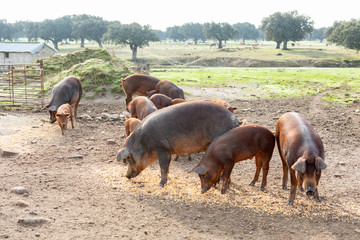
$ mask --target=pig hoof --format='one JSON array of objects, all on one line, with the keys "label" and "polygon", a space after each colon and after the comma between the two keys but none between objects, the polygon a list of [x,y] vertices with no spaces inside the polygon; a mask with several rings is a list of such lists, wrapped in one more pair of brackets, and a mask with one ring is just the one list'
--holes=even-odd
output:
[{"label": "pig hoof", "polygon": [[282,186],[283,191],[284,190],[287,190],[287,186]]},{"label": "pig hoof", "polygon": [[251,182],[249,185],[250,186],[254,186],[256,184]]},{"label": "pig hoof", "polygon": [[317,202],[321,202],[321,199],[319,197],[315,197],[314,200]]},{"label": "pig hoof", "polygon": [[288,205],[293,206],[293,202],[287,201],[287,204],[285,205],[290,206]]},{"label": "pig hoof", "polygon": [[260,191],[264,191],[265,189],[264,188],[260,188]]},{"label": "pig hoof", "polygon": [[302,186],[299,186],[298,189],[303,192],[304,190]]},{"label": "pig hoof", "polygon": [[162,187],[164,187],[164,185],[165,184],[161,183],[157,186]]}]

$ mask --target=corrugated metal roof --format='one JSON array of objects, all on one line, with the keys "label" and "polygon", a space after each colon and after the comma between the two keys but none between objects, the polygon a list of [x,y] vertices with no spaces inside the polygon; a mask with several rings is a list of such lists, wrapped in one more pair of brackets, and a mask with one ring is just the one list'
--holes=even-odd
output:
[{"label": "corrugated metal roof", "polygon": [[37,52],[45,46],[46,46],[52,49],[57,52],[56,50],[49,46],[45,43],[0,43],[0,52],[19,52],[17,53],[24,52],[31,52],[29,53],[34,54]]}]

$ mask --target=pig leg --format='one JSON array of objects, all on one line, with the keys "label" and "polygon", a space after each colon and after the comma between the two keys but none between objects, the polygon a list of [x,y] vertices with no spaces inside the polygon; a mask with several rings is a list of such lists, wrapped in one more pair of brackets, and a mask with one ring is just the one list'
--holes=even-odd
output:
[{"label": "pig leg", "polygon": [[269,169],[269,164],[272,154],[269,157],[267,156],[264,157],[262,163],[262,183],[260,189],[261,191],[265,191],[264,190],[267,184],[267,177]]},{"label": "pig leg", "polygon": [[188,161],[191,161],[192,160],[191,155],[192,154],[188,154]]},{"label": "pig leg", "polygon": [[287,164],[283,156],[282,155],[281,153],[280,155],[282,162],[282,167],[283,171],[282,178],[282,187],[285,191],[287,189],[288,175],[288,170],[289,172],[288,168],[289,169]]},{"label": "pig leg", "polygon": [[70,118],[69,116],[71,123],[73,130],[74,128],[73,118],[72,114],[70,114]]},{"label": "pig leg", "polygon": [[126,100],[125,98],[126,105],[126,109],[129,113],[129,109],[128,106],[129,104],[132,100],[132,93],[130,94],[126,94],[125,92],[126,96]]},{"label": "pig leg", "polygon": [[228,188],[229,188],[230,180],[230,175],[234,166],[234,163],[229,163],[231,164],[226,165],[223,172],[222,178],[223,184],[221,190],[221,194],[225,194]]},{"label": "pig leg", "polygon": [[159,152],[157,153],[160,166],[161,172],[161,180],[159,185],[160,187],[164,187],[164,186],[167,182],[167,177],[170,163],[171,159],[171,153],[169,152]]},{"label": "pig leg", "polygon": [[256,185],[255,184],[258,180],[260,172],[262,168],[262,158],[258,155],[256,156],[255,157],[256,169],[255,174],[253,179],[249,185],[252,186]]},{"label": "pig leg", "polygon": [[290,177],[291,185],[289,198],[286,205],[288,205],[293,206],[293,205],[295,198],[297,186],[297,180],[295,174],[295,172],[292,168],[290,171]]},{"label": "pig leg", "polygon": [[62,132],[62,135],[64,135],[64,130],[62,125],[60,121],[57,121],[59,125]]}]

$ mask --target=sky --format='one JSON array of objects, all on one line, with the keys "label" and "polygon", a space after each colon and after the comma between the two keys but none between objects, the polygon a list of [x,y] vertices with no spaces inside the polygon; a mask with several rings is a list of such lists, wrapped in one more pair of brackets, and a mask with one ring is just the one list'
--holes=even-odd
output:
[{"label": "sky", "polygon": [[314,22],[314,27],[317,28],[333,26],[334,21],[347,21],[353,19],[360,19],[359,0],[343,0],[339,1],[327,0],[251,0],[244,1],[240,0],[159,0],[103,0],[99,1],[61,0],[55,1],[45,0],[7,0],[1,2],[1,8],[0,19],[5,19],[9,23],[13,23],[20,20],[27,21],[42,21],[46,19],[55,19],[66,15],[81,14],[86,14],[101,17],[105,20],[111,21],[117,20],[124,24],[136,22],[142,25],[149,25],[154,29],[165,31],[167,27],[171,27],[177,25],[181,26],[186,23],[226,22],[230,24],[245,22],[253,23],[258,28],[262,19],[276,12],[285,12],[297,10],[299,14],[309,16]]}]

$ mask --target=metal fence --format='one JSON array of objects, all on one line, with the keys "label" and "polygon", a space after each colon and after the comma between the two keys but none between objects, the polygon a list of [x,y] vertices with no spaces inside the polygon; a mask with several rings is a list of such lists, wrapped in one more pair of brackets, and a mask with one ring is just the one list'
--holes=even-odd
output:
[{"label": "metal fence", "polygon": [[41,60],[40,63],[34,64],[26,64],[0,65],[0,105],[12,106],[25,105],[44,105],[44,92],[43,69],[43,65]]}]

